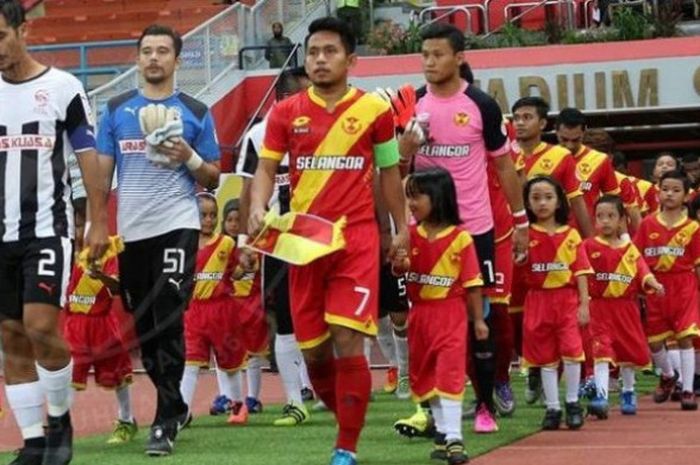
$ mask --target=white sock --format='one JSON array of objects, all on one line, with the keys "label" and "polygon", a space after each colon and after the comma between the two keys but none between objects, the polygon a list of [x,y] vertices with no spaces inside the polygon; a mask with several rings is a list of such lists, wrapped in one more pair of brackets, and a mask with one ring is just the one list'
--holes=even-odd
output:
[{"label": "white sock", "polygon": [[596,362],[594,366],[594,371],[595,383],[598,395],[608,400],[609,374],[609,362]]},{"label": "white sock", "polygon": [[559,399],[558,382],[558,375],[557,368],[547,367],[543,367],[541,370],[541,380],[547,409],[557,410],[561,410],[561,407]]},{"label": "white sock", "polygon": [[364,340],[364,354],[367,361],[368,366],[371,366],[371,357],[372,339],[368,337],[367,336]]},{"label": "white sock", "polygon": [[115,391],[118,403],[118,412],[119,420],[124,422],[128,422],[133,423],[134,420],[132,412],[131,395],[130,387],[127,385],[117,388]]},{"label": "white sock", "polygon": [[230,391],[226,394],[234,402],[243,402],[243,379],[242,370],[239,370],[232,374],[228,377],[230,384]]},{"label": "white sock", "polygon": [[217,367],[215,371],[216,373],[217,383],[219,390],[219,395],[224,395],[228,397],[228,392],[230,392],[230,389],[228,373],[221,369]]},{"label": "white sock", "polygon": [[302,387],[307,388],[312,388],[312,386],[308,373],[307,367],[304,359],[302,354],[299,373],[302,386]]},{"label": "white sock", "polygon": [[621,373],[623,384],[623,392],[634,392],[635,382],[635,372],[634,368],[630,367],[621,367]]},{"label": "white sock", "polygon": [[73,366],[72,358],[65,367],[55,371],[50,371],[42,367],[36,362],[36,367],[39,378],[39,382],[43,391],[46,396],[48,407],[48,414],[54,417],[58,417],[62,416],[70,410],[73,398],[71,386]]},{"label": "white sock", "polygon": [[695,375],[699,375],[700,377],[700,351],[696,351],[695,354]]},{"label": "white sock", "polygon": [[695,367],[695,356],[693,347],[688,349],[683,349],[679,350],[680,360],[680,371],[682,374],[682,383],[684,392],[693,392],[693,387]]},{"label": "white sock", "polygon": [[440,403],[444,420],[446,440],[449,442],[454,441],[462,441],[462,433],[461,429],[462,415],[462,401],[444,398],[440,398]]},{"label": "white sock", "polygon": [[45,400],[43,390],[38,380],[34,382],[11,385],[5,385],[6,398],[9,406],[13,413],[24,440],[42,437],[44,436],[43,426],[44,418],[44,404]]},{"label": "white sock", "polygon": [[682,383],[683,381],[683,372],[681,368],[681,350],[673,348],[675,349],[667,349],[667,356],[671,367],[673,371],[677,372],[679,375],[678,381]]},{"label": "white sock", "polygon": [[[579,400],[578,391],[581,379],[581,363],[576,363],[564,362],[564,375],[566,383],[566,403],[576,402]],[[607,392],[608,386],[606,383],[605,388]]]},{"label": "white sock", "polygon": [[406,337],[400,337],[395,335],[396,354],[399,377],[408,376],[408,366],[409,362],[408,357],[408,346]]},{"label": "white sock", "polygon": [[445,421],[442,407],[439,397],[433,397],[430,401],[431,412],[434,419],[436,428],[439,433],[445,434]]},{"label": "white sock", "polygon": [[667,377],[671,377],[675,375],[669,361],[665,347],[663,347],[657,352],[652,352],[652,358],[657,368],[661,370],[661,374]]},{"label": "white sock", "polygon": [[246,369],[247,379],[248,397],[252,397],[256,399],[260,398],[262,370],[261,369],[264,362],[262,357],[254,356],[248,360],[247,371]]},{"label": "white sock", "polygon": [[283,335],[277,334],[275,338],[274,347],[277,364],[287,398],[287,403],[302,404],[301,393],[301,380],[300,369],[303,358],[294,335]]},{"label": "white sock", "polygon": [[180,391],[185,403],[191,410],[192,403],[196,388],[197,380],[199,372],[199,366],[191,365],[186,365],[184,371],[180,386]]},{"label": "white sock", "polygon": [[390,365],[391,367],[397,367],[396,345],[394,340],[393,327],[390,317],[388,315],[378,321],[378,328],[377,341],[384,357]]}]

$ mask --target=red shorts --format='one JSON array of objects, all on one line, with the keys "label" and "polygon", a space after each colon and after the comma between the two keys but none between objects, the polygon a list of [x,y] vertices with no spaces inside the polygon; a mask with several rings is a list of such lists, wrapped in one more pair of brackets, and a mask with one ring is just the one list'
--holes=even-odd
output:
[{"label": "red shorts", "polygon": [[650,354],[645,335],[642,327],[640,311],[637,302],[633,299],[601,299],[595,298],[590,301],[590,330],[592,342],[592,355],[596,363],[607,361],[622,366],[630,366],[642,368],[650,364]]},{"label": "red shorts", "polygon": [[649,342],[659,342],[673,336],[676,340],[691,336],[700,336],[698,281],[694,273],[687,273],[667,274],[660,273],[656,274],[658,281],[665,287],[665,295],[659,296],[654,294],[647,296],[647,310],[646,333]]},{"label": "red shorts", "polygon": [[495,284],[491,287],[487,287],[483,289],[485,295],[489,297],[492,303],[509,305],[511,298],[511,292],[513,277],[513,244],[511,235],[495,244],[495,268],[494,272],[495,278]]},{"label": "red shorts", "polygon": [[84,390],[87,386],[87,379],[90,368],[94,366],[95,382],[101,387],[113,389],[132,383],[132,365],[130,356],[124,345],[117,325],[110,313],[99,315],[91,315],[67,313],[65,320],[64,332],[65,338],[69,346],[74,365],[73,370],[72,384],[76,390]]},{"label": "red shorts", "polygon": [[291,311],[296,338],[301,349],[306,349],[318,346],[330,337],[329,324],[346,327],[373,336],[377,333],[378,292],[379,282],[379,243],[378,230],[373,221],[361,224],[345,227],[344,234],[346,245],[344,249],[319,259],[306,266],[290,266],[290,293]]},{"label": "red shorts", "polygon": [[510,301],[509,306],[509,313],[518,313],[523,311],[525,301],[528,289],[525,279],[526,277],[526,268],[517,266],[513,266],[513,270]]},{"label": "red shorts", "polygon": [[413,400],[419,402],[437,396],[461,400],[465,386],[467,342],[467,321],[465,300],[461,297],[423,302],[414,302],[408,316],[409,378]]},{"label": "red shorts", "polygon": [[213,350],[218,368],[227,371],[236,371],[243,366],[246,356],[246,348],[242,338],[241,329],[231,297],[212,300],[192,300],[189,308],[185,315],[185,336],[186,364],[204,367],[209,366],[210,356]]},{"label": "red shorts", "polygon": [[584,355],[577,317],[579,302],[578,290],[571,288],[545,290],[533,289],[528,292],[525,300],[523,326],[523,358],[526,366],[557,366],[561,360],[580,362],[584,360]]},{"label": "red shorts", "polygon": [[269,334],[268,325],[260,294],[243,298],[234,298],[235,304],[237,310],[244,343],[247,353],[257,356],[263,356],[268,354],[269,350]]}]

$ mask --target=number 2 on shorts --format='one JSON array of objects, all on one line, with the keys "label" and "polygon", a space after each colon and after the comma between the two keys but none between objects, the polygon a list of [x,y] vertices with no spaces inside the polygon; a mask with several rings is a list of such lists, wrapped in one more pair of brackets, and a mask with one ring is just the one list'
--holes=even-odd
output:
[{"label": "number 2 on shorts", "polygon": [[360,316],[364,311],[370,296],[370,289],[365,287],[359,286],[355,286],[354,291],[358,293],[362,296],[361,300],[354,314],[356,316]]}]

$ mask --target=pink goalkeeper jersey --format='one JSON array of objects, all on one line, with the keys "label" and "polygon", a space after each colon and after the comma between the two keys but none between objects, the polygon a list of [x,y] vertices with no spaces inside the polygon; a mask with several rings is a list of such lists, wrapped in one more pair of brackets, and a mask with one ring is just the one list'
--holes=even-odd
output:
[{"label": "pink goalkeeper jersey", "polygon": [[455,182],[460,215],[466,229],[473,235],[483,234],[493,228],[494,224],[489,198],[487,178],[487,160],[508,154],[510,149],[501,111],[495,100],[477,88],[464,82],[459,92],[448,98],[438,97],[424,87],[418,90],[417,115],[429,114],[429,143],[424,145],[416,156],[414,168],[418,171],[434,167],[443,168],[450,172]]}]

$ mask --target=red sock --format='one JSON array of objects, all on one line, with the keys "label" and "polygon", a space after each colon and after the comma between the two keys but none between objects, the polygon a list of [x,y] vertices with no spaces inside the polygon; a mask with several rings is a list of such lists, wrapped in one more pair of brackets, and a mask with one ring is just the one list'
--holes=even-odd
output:
[{"label": "red sock", "polygon": [[308,374],[313,387],[314,391],[323,402],[332,412],[336,413],[336,364],[335,359],[331,357],[327,360],[319,362],[307,363]]},{"label": "red sock", "polygon": [[371,376],[366,358],[362,356],[355,356],[336,359],[336,397],[338,401],[336,415],[339,428],[336,447],[342,449],[355,452],[361,431],[364,425],[365,417],[371,392]]}]

